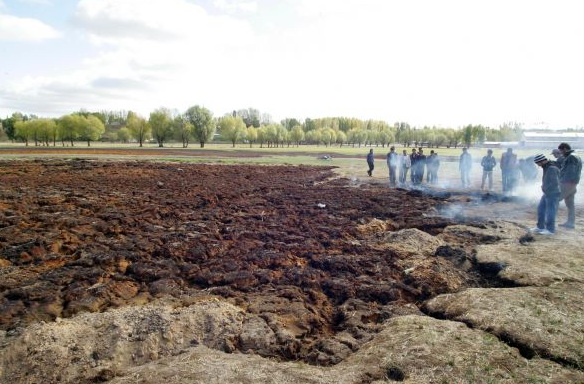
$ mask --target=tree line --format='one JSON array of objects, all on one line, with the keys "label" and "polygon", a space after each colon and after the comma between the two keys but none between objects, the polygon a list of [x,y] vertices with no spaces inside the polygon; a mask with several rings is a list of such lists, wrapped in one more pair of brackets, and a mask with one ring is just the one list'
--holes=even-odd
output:
[{"label": "tree line", "polygon": [[278,123],[273,121],[270,115],[253,108],[235,110],[220,117],[214,117],[212,112],[204,107],[195,105],[182,112],[162,107],[151,112],[147,119],[131,111],[103,111],[95,112],[81,111],[53,119],[15,112],[9,117],[0,120],[3,134],[8,139],[38,146],[74,145],[74,141],[86,141],[89,147],[92,141],[135,143],[142,147],[145,142],[155,141],[161,148],[169,141],[179,142],[185,148],[194,141],[202,147],[208,142],[217,141],[230,142],[234,146],[238,143],[271,147],[298,146],[305,144],[349,146],[385,145],[396,144],[406,146],[446,147],[471,146],[488,141],[516,141],[521,138],[522,130],[519,124],[511,122],[492,128],[479,125],[470,125],[460,128],[445,128],[432,126],[414,127],[405,122],[397,122],[391,125],[384,121],[343,117],[307,118],[302,121],[295,118],[285,118]]}]

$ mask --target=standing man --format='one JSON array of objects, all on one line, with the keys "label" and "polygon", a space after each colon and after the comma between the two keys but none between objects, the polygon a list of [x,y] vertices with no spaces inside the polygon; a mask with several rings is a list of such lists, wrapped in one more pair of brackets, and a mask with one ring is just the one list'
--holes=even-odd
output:
[{"label": "standing man", "polygon": [[403,149],[402,154],[399,158],[399,181],[402,186],[406,184],[406,180],[408,171],[411,167],[411,161],[405,149]]},{"label": "standing man", "polygon": [[430,156],[428,157],[426,161],[427,173],[427,182],[432,184],[436,184],[437,182],[437,175],[438,169],[440,165],[440,162],[437,155],[434,150],[430,150]]},{"label": "standing man", "polygon": [[423,182],[423,178],[427,160],[426,154],[425,156],[421,147],[418,150],[418,156],[416,164],[418,169],[417,168],[416,174],[417,178],[416,179],[417,184],[421,184]]},{"label": "standing man", "polygon": [[504,194],[512,190],[512,183],[513,171],[516,165],[517,159],[516,155],[513,152],[512,148],[508,148],[506,153],[502,154],[500,162],[500,166],[502,173],[502,188]]},{"label": "standing man", "polygon": [[561,189],[561,195],[560,200],[564,199],[568,212],[567,222],[558,225],[568,229],[575,229],[575,205],[574,200],[580,178],[582,167],[582,163],[581,159],[573,154],[573,151],[568,143],[561,143],[558,147],[563,157],[560,173]]},{"label": "standing man", "polygon": [[412,150],[410,156],[411,172],[410,176],[412,184],[415,184],[417,179],[417,165],[418,155],[415,148],[412,148]]},{"label": "standing man", "polygon": [[374,160],[373,149],[370,149],[370,151],[367,156],[367,163],[369,168],[367,172],[370,177],[372,176],[372,173],[374,169]]},{"label": "standing man", "polygon": [[481,165],[483,169],[481,189],[482,191],[484,188],[486,179],[488,178],[488,185],[489,191],[493,191],[493,170],[496,165],[496,160],[492,154],[494,152],[490,149],[489,149],[486,156],[483,157],[481,161]]},{"label": "standing man", "polygon": [[394,146],[390,147],[390,151],[387,155],[387,159],[386,159],[388,167],[389,167],[389,176],[390,186],[395,187],[396,185],[396,173],[398,162],[398,157]]},{"label": "standing man", "polygon": [[461,176],[462,184],[463,188],[470,188],[470,171],[472,167],[472,158],[466,147],[462,149],[463,152],[460,157],[459,162],[459,169]]},{"label": "standing man", "polygon": [[537,226],[529,231],[545,235],[551,235],[555,233],[555,222],[560,196],[560,171],[553,162],[550,162],[543,154],[539,154],[534,157],[534,162],[543,169],[542,185],[541,188],[543,193],[538,206],[538,217]]}]

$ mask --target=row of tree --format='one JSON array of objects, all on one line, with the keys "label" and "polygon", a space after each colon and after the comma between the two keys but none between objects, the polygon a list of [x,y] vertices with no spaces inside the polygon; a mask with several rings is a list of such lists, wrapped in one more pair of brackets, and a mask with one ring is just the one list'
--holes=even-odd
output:
[{"label": "row of tree", "polygon": [[151,112],[147,119],[131,111],[109,111],[93,112],[81,111],[55,119],[42,118],[15,113],[0,122],[7,139],[20,140],[27,144],[33,141],[37,145],[55,145],[60,142],[64,145],[73,145],[76,140],[85,140],[90,147],[92,141],[135,142],[141,146],[149,140],[155,140],[161,148],[167,141],[179,141],[184,148],[194,141],[203,146],[214,139],[231,142],[234,146],[239,142],[271,147],[307,144],[336,145],[388,145],[394,143],[405,146],[454,147],[461,145],[470,146],[488,141],[515,141],[520,139],[522,132],[521,126],[515,123],[506,123],[495,129],[478,125],[469,125],[460,129],[433,127],[411,127],[408,123],[400,122],[390,125],[384,121],[337,117],[299,120],[295,118],[287,118],[278,123],[273,122],[269,114],[263,114],[252,108],[238,110],[216,119],[209,110],[200,106],[192,106],[183,113],[163,107]]}]

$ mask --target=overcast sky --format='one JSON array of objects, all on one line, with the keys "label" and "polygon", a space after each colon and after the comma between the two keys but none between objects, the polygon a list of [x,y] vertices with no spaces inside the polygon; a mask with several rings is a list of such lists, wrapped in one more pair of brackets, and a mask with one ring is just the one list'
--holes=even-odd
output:
[{"label": "overcast sky", "polygon": [[472,123],[494,126],[513,120],[529,126],[584,127],[584,6],[583,1],[491,0],[153,0],[0,0],[0,117],[18,111],[53,117],[79,110],[134,110],[146,116],[151,110],[163,106],[182,110],[199,103],[219,115],[240,108],[254,107],[276,118],[342,116],[409,122],[414,125],[460,126]]}]

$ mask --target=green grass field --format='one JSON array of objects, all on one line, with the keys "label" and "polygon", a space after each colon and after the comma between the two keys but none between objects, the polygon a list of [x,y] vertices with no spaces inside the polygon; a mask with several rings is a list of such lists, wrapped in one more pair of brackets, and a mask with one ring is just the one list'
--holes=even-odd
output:
[{"label": "green grass field", "polygon": [[[389,151],[389,147],[375,146],[342,146],[344,147],[334,146],[315,145],[287,146],[275,148],[269,148],[264,145],[262,149],[257,143],[251,147],[247,144],[236,144],[235,149],[231,144],[219,143],[208,143],[201,149],[198,143],[191,143],[188,148],[182,148],[181,143],[167,143],[163,148],[184,151],[186,155],[191,150],[214,152],[213,151],[237,152],[244,158],[250,153],[273,157],[268,163],[277,163],[281,160],[285,163],[296,164],[308,162],[313,164],[312,157],[328,154],[333,157],[338,156],[364,157],[372,148],[377,158],[385,156]],[[112,149],[145,150],[160,148],[154,143],[147,143],[141,148],[136,144],[106,143],[92,142],[91,149]],[[424,148],[424,153],[429,154],[432,149],[441,156],[459,156],[462,152],[462,148]],[[534,149],[513,149],[520,159],[540,153],[549,154],[552,150]],[[6,149],[47,148],[45,147],[35,147],[34,144],[26,147],[21,143],[4,142],[0,144],[0,149]],[[471,147],[469,151],[475,160],[485,155],[488,149]],[[87,142],[75,142],[75,149],[81,151],[87,147]],[[396,146],[396,150],[400,155],[405,148],[409,155],[413,147],[407,148],[400,146]],[[493,149],[495,158],[499,158],[505,149]],[[305,157],[305,159],[288,159],[292,156]],[[252,162],[265,163],[266,159]],[[74,149],[70,147],[64,147],[68,150]],[[62,148],[57,142],[57,148]]]}]

